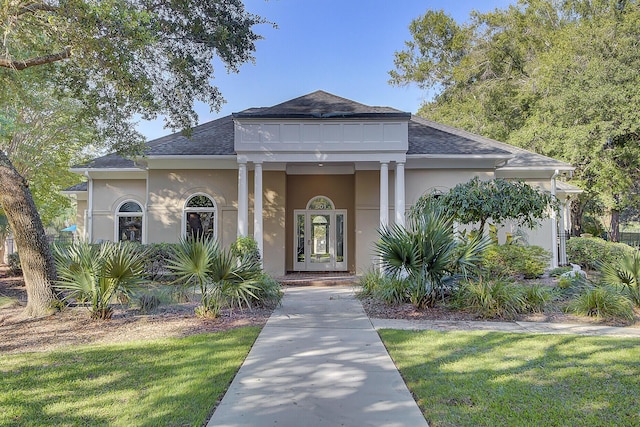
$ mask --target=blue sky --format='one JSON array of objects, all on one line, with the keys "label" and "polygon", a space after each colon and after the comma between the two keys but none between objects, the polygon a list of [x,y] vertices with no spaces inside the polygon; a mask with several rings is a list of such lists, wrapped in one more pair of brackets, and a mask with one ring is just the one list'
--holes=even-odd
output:
[{"label": "blue sky", "polygon": [[[486,11],[505,7],[514,1],[503,0],[244,0],[247,10],[277,24],[277,30],[268,25],[255,26],[255,31],[265,38],[256,43],[255,64],[249,63],[242,66],[238,74],[228,74],[222,65],[217,65],[213,84],[218,86],[227,102],[219,112],[211,112],[207,105],[197,104],[196,109],[201,123],[252,107],[270,106],[318,90],[322,90],[369,105],[389,106],[405,111],[415,113],[429,94],[415,86],[395,87],[388,84],[389,72],[393,67],[394,52],[402,49],[405,41],[410,39],[408,27],[411,21],[431,9],[443,9],[459,22],[467,21],[471,10]],[[168,129],[163,129],[162,119],[151,122],[141,122],[137,128],[148,138],[153,139],[172,132]]]}]

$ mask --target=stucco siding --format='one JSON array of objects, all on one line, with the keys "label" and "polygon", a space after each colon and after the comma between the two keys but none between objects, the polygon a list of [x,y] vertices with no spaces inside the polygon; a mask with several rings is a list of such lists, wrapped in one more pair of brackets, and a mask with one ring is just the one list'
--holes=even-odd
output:
[{"label": "stucco siding", "polygon": [[99,241],[114,241],[116,232],[115,229],[115,214],[120,205],[126,201],[135,201],[144,207],[146,199],[146,182],[144,179],[140,180],[101,180],[93,179],[93,201],[92,238],[94,242]]},{"label": "stucco siding", "polygon": [[231,170],[149,170],[149,197],[147,226],[149,243],[162,242],[177,242],[183,233],[183,212],[186,201],[193,195],[200,193],[210,196],[215,202],[218,214],[216,235],[223,246],[228,246],[235,240],[237,227],[237,171]]}]

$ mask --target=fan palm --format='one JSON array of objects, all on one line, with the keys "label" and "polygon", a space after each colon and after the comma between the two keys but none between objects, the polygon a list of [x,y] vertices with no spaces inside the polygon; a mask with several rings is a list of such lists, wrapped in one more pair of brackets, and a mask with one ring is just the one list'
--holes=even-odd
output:
[{"label": "fan palm", "polygon": [[465,243],[455,237],[452,219],[437,202],[433,202],[426,206],[421,206],[420,214],[412,214],[407,228],[397,224],[380,230],[380,240],[376,243],[375,252],[380,259],[383,272],[395,278],[403,278],[409,281],[409,296],[413,304],[420,306],[433,304],[438,297],[444,297],[449,284],[455,281],[458,275],[466,276],[481,259],[482,253],[491,242],[480,234]]},{"label": "fan palm", "polygon": [[602,281],[607,284],[621,288],[624,290],[635,305],[640,307],[640,251],[635,250],[633,253],[627,254],[618,262],[611,262],[601,265]]},{"label": "fan palm", "polygon": [[56,264],[58,279],[55,285],[58,289],[69,291],[67,298],[74,298],[80,301],[89,301],[92,318],[109,319],[113,311],[109,301],[118,293],[127,295],[142,281],[145,265],[145,253],[137,245],[130,243],[119,243],[105,242],[98,246],[82,242],[74,244],[66,248],[54,246],[53,253]]}]

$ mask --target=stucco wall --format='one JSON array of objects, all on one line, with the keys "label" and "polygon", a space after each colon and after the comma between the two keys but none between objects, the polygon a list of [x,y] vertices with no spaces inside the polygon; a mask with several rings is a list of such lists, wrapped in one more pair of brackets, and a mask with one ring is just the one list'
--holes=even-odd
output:
[{"label": "stucco wall", "polygon": [[144,179],[130,180],[113,180],[93,179],[93,219],[92,223],[93,229],[92,238],[94,242],[104,240],[113,241],[115,236],[115,229],[114,220],[116,211],[123,202],[130,200],[138,202],[143,208],[146,200],[146,182]]},{"label": "stucco wall", "polygon": [[183,226],[183,209],[188,198],[195,194],[200,193],[208,195],[215,201],[218,214],[216,234],[222,246],[228,246],[235,240],[237,233],[237,171],[231,170],[149,170],[149,196],[147,226],[148,243],[165,242],[177,242],[182,234]]},{"label": "stucco wall", "polygon": [[294,234],[294,221],[293,217],[295,209],[305,209],[309,200],[316,196],[326,196],[332,200],[336,209],[347,209],[347,262],[349,271],[354,271],[356,264],[355,236],[354,229],[355,225],[354,210],[354,175],[287,175],[286,180],[287,189],[286,208],[286,269],[289,271],[293,270]]},{"label": "stucco wall", "polygon": [[77,200],[76,203],[76,234],[80,239],[84,239],[85,235],[85,215],[87,208],[87,200]]},{"label": "stucco wall", "polygon": [[[267,171],[263,171],[263,227],[264,247],[263,251],[264,269],[267,273],[277,276],[281,276],[285,274],[286,247],[286,218],[285,220],[287,182],[285,172]],[[253,186],[253,172],[250,175],[250,234],[253,235],[253,199],[254,195]]]}]

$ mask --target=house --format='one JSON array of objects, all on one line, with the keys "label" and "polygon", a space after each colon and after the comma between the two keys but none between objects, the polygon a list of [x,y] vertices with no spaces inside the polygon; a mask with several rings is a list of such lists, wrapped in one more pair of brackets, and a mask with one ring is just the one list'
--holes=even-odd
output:
[{"label": "house", "polygon": [[[570,174],[574,167],[560,161],[418,117],[392,108],[367,106],[320,90],[270,107],[249,109],[197,126],[188,138],[178,133],[150,141],[144,157],[132,161],[111,153],[71,170],[87,177],[87,182],[67,189],[66,193],[76,195],[78,202],[78,232],[91,242],[106,240],[131,240],[146,243],[178,241],[181,236],[198,232],[214,237],[227,247],[239,236],[253,236],[261,249],[266,271],[279,276],[290,271],[366,271],[374,261],[372,250],[379,226],[394,223],[404,224],[406,211],[421,195],[434,190],[446,190],[475,176],[486,179],[497,177],[520,179],[555,193],[563,205],[559,218],[546,219],[537,230],[527,230],[529,242],[554,251],[553,265],[564,262],[563,234],[556,231],[567,229],[570,195],[579,190],[558,179]],[[507,224],[501,232],[515,231]]]}]

